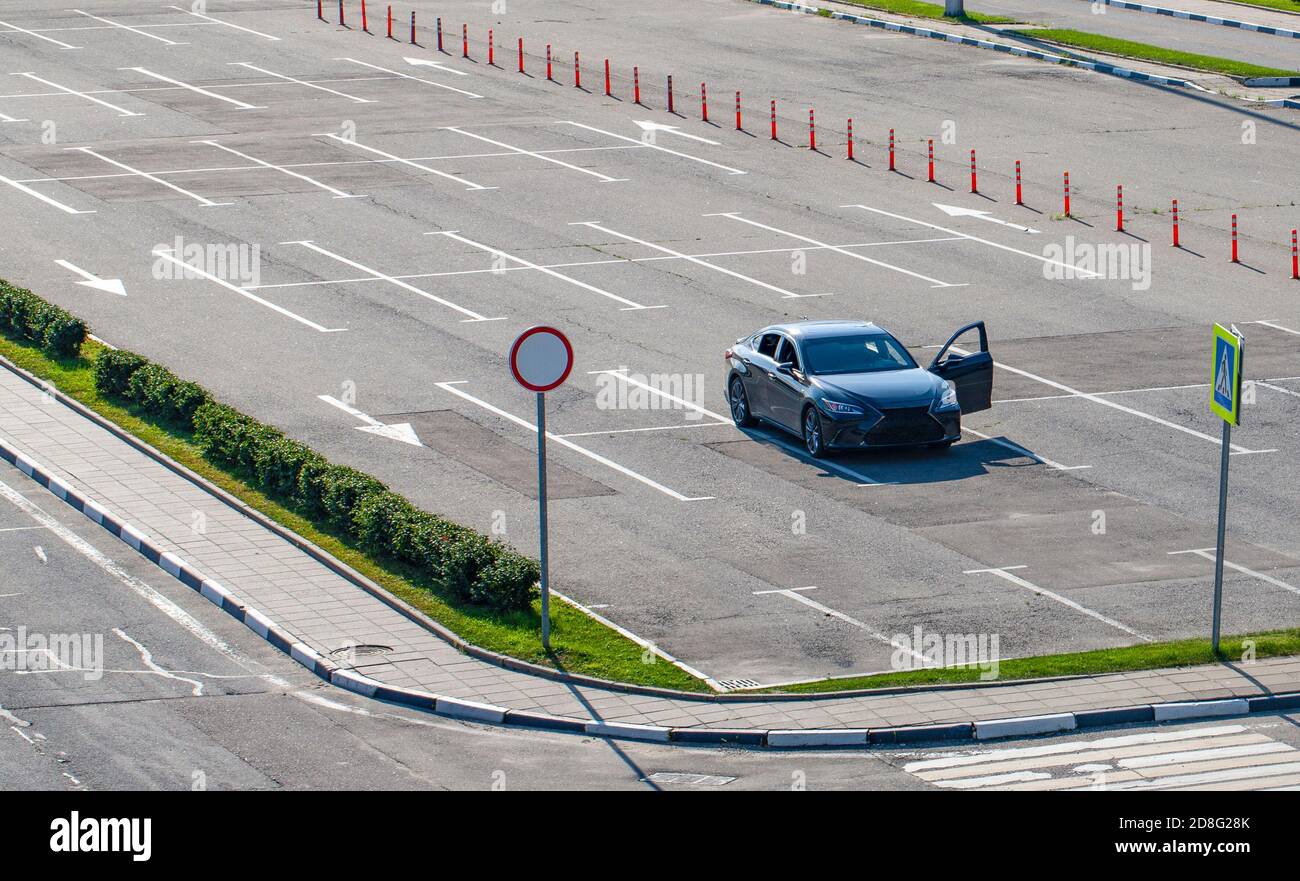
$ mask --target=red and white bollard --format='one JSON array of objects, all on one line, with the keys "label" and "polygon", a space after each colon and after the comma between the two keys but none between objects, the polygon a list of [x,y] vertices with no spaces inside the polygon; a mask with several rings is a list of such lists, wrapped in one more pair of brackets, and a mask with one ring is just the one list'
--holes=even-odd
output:
[{"label": "red and white bollard", "polygon": [[546,45],[546,77],[548,81],[553,81],[553,70],[552,47],[551,43]]},{"label": "red and white bollard", "polygon": [[574,56],[574,82],[575,88],[581,88],[580,52],[575,51]]},{"label": "red and white bollard", "polygon": [[436,41],[437,51],[442,52],[444,51],[442,22],[440,16],[436,20]]},{"label": "red and white bollard", "polygon": [[1292,229],[1292,275],[1292,279],[1300,279],[1300,249],[1298,246],[1297,229]]},{"label": "red and white bollard", "polygon": [[391,3],[387,8],[387,35],[388,39],[393,39],[393,16]]},{"label": "red and white bollard", "polygon": [[495,66],[494,45],[494,33],[493,29],[489,29],[488,38],[488,62],[489,66]]},{"label": "red and white bollard", "polygon": [[604,61],[604,71],[605,93],[607,97],[612,97],[612,86],[610,65],[610,61],[607,57]]},{"label": "red and white bollard", "polygon": [[1124,230],[1123,203],[1122,185],[1117,185],[1117,222],[1116,231],[1123,232]]},{"label": "red and white bollard", "polygon": [[1023,205],[1022,192],[1021,169],[1021,164],[1020,160],[1015,160],[1015,205]]},{"label": "red and white bollard", "polygon": [[1231,262],[1235,263],[1239,263],[1238,244],[1238,227],[1237,216],[1235,213],[1231,215]]},{"label": "red and white bollard", "polygon": [[935,182],[935,169],[934,154],[933,139],[928,139],[928,182]]},{"label": "red and white bollard", "polygon": [[525,64],[523,38],[521,36],[518,40],[518,73],[525,74]]},{"label": "red and white bollard", "polygon": [[462,40],[463,58],[469,58],[468,45],[468,29],[467,24],[463,24],[462,35]]},{"label": "red and white bollard", "polygon": [[675,113],[675,105],[673,83],[673,75],[667,75],[667,104],[668,112],[671,114]]},{"label": "red and white bollard", "polygon": [[1179,235],[1179,226],[1178,199],[1172,199],[1172,214],[1173,226],[1172,247],[1181,247]]},{"label": "red and white bollard", "polygon": [[895,165],[895,130],[891,128],[889,131],[888,152],[889,166],[889,170],[892,171],[896,170]]},{"label": "red and white bollard", "polygon": [[324,21],[323,10],[323,0],[318,0],[318,19]]},{"label": "red and white bollard", "polygon": [[1069,173],[1067,170],[1064,174],[1064,217],[1071,217],[1070,192]]},{"label": "red and white bollard", "polygon": [[743,131],[741,93],[738,89],[735,94],[735,106],[736,130]]},{"label": "red and white bollard", "polygon": [[368,20],[367,9],[365,0],[361,0],[361,8],[362,30],[368,33]]},{"label": "red and white bollard", "polygon": [[976,150],[972,148],[970,152],[970,172],[971,182],[970,193],[978,193],[977,182],[976,159]]},{"label": "red and white bollard", "polygon": [[709,121],[708,113],[707,92],[706,84],[701,82],[701,105],[702,119],[705,123]]},{"label": "red and white bollard", "polygon": [[777,118],[776,103],[775,99],[771,99],[770,120],[770,134],[771,140],[775,141],[778,140]]},{"label": "red and white bollard", "polygon": [[816,135],[814,109],[810,109],[809,114],[809,147],[810,151],[817,152],[816,141]]},{"label": "red and white bollard", "polygon": [[344,0],[339,0],[338,9],[338,21],[339,25],[345,25]]},{"label": "red and white bollard", "polygon": [[847,122],[847,135],[848,139],[847,144],[847,160],[854,161],[854,148],[853,125],[852,118],[849,118]]},{"label": "red and white bollard", "polygon": [[410,30],[410,43],[414,45],[417,43],[416,28],[416,11],[411,11]]},{"label": "red and white bollard", "polygon": [[639,75],[639,66],[634,66],[633,72],[634,76],[634,103],[637,105],[641,105],[641,97]]}]

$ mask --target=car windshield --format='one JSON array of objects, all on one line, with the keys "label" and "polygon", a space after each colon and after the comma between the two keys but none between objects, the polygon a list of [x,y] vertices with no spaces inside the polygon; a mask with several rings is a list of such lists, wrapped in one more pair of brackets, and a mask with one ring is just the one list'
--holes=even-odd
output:
[{"label": "car windshield", "polygon": [[835,337],[805,339],[802,346],[806,365],[809,372],[816,375],[864,373],[916,368],[917,364],[903,346],[887,334],[877,332]]}]

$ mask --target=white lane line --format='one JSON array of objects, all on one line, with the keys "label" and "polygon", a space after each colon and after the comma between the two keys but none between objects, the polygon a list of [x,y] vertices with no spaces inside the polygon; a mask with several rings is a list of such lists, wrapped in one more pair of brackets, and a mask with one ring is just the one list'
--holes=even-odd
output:
[{"label": "white lane line", "polygon": [[1264,381],[1256,380],[1253,384],[1260,386],[1291,396],[1300,397],[1300,392],[1280,386]]},{"label": "white lane line", "polygon": [[227,202],[221,203],[215,202],[147,172],[141,171],[86,147],[65,148],[65,150],[81,152],[99,159],[105,162],[158,184],[197,201],[204,207],[228,206],[234,203]]},{"label": "white lane line", "polygon": [[642,246],[695,264],[780,294],[784,298],[801,298],[823,296],[830,296],[830,294],[799,294],[717,265],[681,252],[610,229],[595,222],[577,222],[568,225],[583,225]]},{"label": "white lane line", "polygon": [[531,262],[493,247],[472,240],[460,235],[455,231],[437,231],[425,235],[441,235],[499,257],[516,263],[526,268],[533,269],[572,285],[623,304],[625,308],[619,311],[665,308],[667,306],[646,306],[570,277],[557,271]]},{"label": "white lane line", "polygon": [[375,101],[351,95],[337,90],[268,70],[246,62],[230,62],[231,65],[240,66],[279,79],[348,99],[357,103],[376,103]]},{"label": "white lane line", "polygon": [[817,586],[808,586],[799,588],[752,591],[755,596],[776,594],[784,596],[863,631],[872,637],[910,655],[921,663],[922,667],[932,667],[927,658],[907,644],[899,642],[872,628],[864,622],[810,599],[804,595],[803,591],[815,590]]},{"label": "white lane line", "polygon": [[171,249],[153,251],[154,255],[159,257],[182,268],[185,273],[191,273],[211,281],[245,298],[257,303],[322,333],[336,333],[345,331],[345,328],[328,328],[302,317],[283,307],[255,295],[228,281],[194,266],[177,257]]},{"label": "white lane line", "polygon": [[1035,453],[1022,446],[1001,438],[991,436],[962,425],[962,430],[975,436],[991,442],[1057,470],[1066,471],[1091,469],[1091,465],[1066,466]]},{"label": "white lane line", "polygon": [[249,110],[262,110],[267,108],[253,105],[168,77],[142,67],[124,67],[118,69],[135,72],[176,86],[198,94],[231,104],[240,109]]},{"label": "white lane line", "polygon": [[42,78],[31,72],[21,72],[10,75],[23,76],[64,93],[80,97],[99,105],[116,111],[123,116],[141,116],[145,114],[130,111],[95,97],[90,94],[72,89]]},{"label": "white lane line", "polygon": [[1234,746],[1214,747],[1153,755],[1122,758],[1116,762],[1119,767],[1127,769],[1152,768],[1189,762],[1207,761],[1219,759],[1282,753],[1296,753],[1295,748],[1285,743],[1270,741],[1267,742]]},{"label": "white lane line", "polygon": [[[1148,413],[1111,401],[1092,393],[1086,393],[1066,385],[995,360],[996,367],[1058,389],[1070,395],[1082,398],[1147,420],[1221,446],[1221,439]],[[1254,453],[1275,452],[1275,450],[1250,450],[1235,444],[1230,444],[1230,449],[1237,453]],[[965,355],[972,354],[953,345],[952,351]]]},{"label": "white lane line", "polygon": [[[1300,595],[1300,589],[1286,582],[1263,573],[1255,571],[1244,566],[1225,559],[1224,566],[1238,572],[1281,588],[1295,594]],[[1211,562],[1216,560],[1216,548],[1201,548],[1166,552],[1171,555],[1193,554]]]},{"label": "white lane line", "polygon": [[72,9],[73,12],[87,17],[111,26],[117,28],[121,29],[162,42],[170,46],[189,45],[188,43],[179,43],[158,35],[151,34],[145,31],[140,30],[100,16],[94,15],[79,9]]},{"label": "white lane line", "polygon": [[290,176],[304,181],[310,184],[333,194],[335,198],[368,198],[363,195],[350,194],[316,180],[308,176],[281,166],[275,165],[221,144],[214,140],[193,141],[192,143],[209,145],[254,163],[261,167],[278,171]]},{"label": "white lane line", "polygon": [[455,126],[445,126],[444,130],[453,132],[511,151],[520,155],[525,155],[575,171],[598,178],[602,182],[626,182],[627,178],[614,178],[599,172],[584,168],[547,155],[532,151],[476,134]]},{"label": "white lane line", "polygon": [[932,287],[938,288],[967,286],[963,284],[948,283],[890,264],[866,256],[843,248],[821,242],[806,236],[780,229],[748,219],[735,212],[719,213],[702,215],[706,217],[723,217],[771,232],[801,241],[821,249],[825,249],[877,266],[930,282]]},{"label": "white lane line", "polygon": [[1295,330],[1270,321],[1259,320],[1251,323],[1259,324],[1265,326],[1290,334],[1300,336],[1300,331]]},{"label": "white lane line", "polygon": [[[1105,396],[1135,394],[1151,392],[1205,388],[1209,387],[1209,382],[1192,384],[1112,390],[1090,393],[1099,396]],[[992,402],[997,404],[1069,399],[1082,397],[1078,394],[1057,394],[1040,396],[1006,399],[996,399]],[[1294,394],[1291,390],[1269,384],[1271,383],[1300,380],[1300,376],[1272,377],[1266,380],[1246,380],[1247,383],[1252,382],[1278,391],[1282,391]],[[925,348],[938,348],[938,346],[928,346]]]},{"label": "white lane line", "polygon": [[[846,466],[824,459],[814,459],[805,450],[774,435],[769,437],[765,436],[765,440],[781,448],[807,463],[828,471],[832,471],[856,482],[859,487],[894,485],[876,480]],[[590,375],[603,374],[611,375],[623,382],[635,386],[700,414],[711,418],[720,424],[733,425],[731,419],[686,399],[663,390],[636,378],[627,375],[628,368],[622,368],[590,371]]]},{"label": "white lane line", "polygon": [[1065,597],[1034,584],[1016,575],[1011,570],[1025,569],[1026,566],[995,567],[971,570],[966,570],[964,574],[977,574],[986,573],[993,574],[1016,585],[1027,589],[1037,594],[1042,595],[1146,642],[1153,642],[1152,638],[1141,633],[1117,621]]},{"label": "white lane line", "polygon": [[7,123],[27,122],[29,119],[21,119],[9,116],[3,113],[0,113],[0,122]]},{"label": "white lane line", "polygon": [[0,21],[0,25],[10,29],[10,32],[14,32],[26,34],[57,45],[65,49],[79,49],[83,47],[74,46],[52,38],[43,35],[34,31],[25,29],[5,21]]},{"label": "white lane line", "polygon": [[78,210],[62,203],[7,177],[0,176],[0,182],[13,187],[43,202],[70,214],[90,214],[97,212],[94,210]]},{"label": "white lane line", "polygon": [[394,162],[465,185],[468,190],[487,190],[498,188],[480,185],[462,177],[429,167],[413,160],[405,159],[371,146],[364,145],[355,140],[333,133],[317,133],[315,137],[328,137],[339,143],[357,148],[380,156],[390,161]]},{"label": "white lane line", "polygon": [[843,208],[856,208],[930,228],[1034,259],[1045,263],[1068,268],[1082,277],[1104,278],[1103,274],[1082,268],[1066,262],[1056,260],[989,240],[935,224],[859,204],[840,205]]},{"label": "white lane line", "polygon": [[720,169],[734,175],[743,175],[747,172],[718,163],[685,153],[666,148],[654,143],[649,143],[639,139],[611,132],[573,121],[562,120],[560,124],[566,124],[625,141],[638,144],[647,148],[666,153]]},{"label": "white lane line", "polygon": [[191,9],[185,9],[175,5],[168,7],[199,18],[211,23],[217,24],[258,36],[270,41],[280,41],[279,37],[270,35],[222,20],[218,19],[202,14]]},{"label": "white lane line", "polygon": [[469,317],[464,321],[485,321],[504,320],[504,316],[497,318],[487,318],[471,310],[427,292],[407,283],[322,248],[309,240],[300,241],[282,242],[281,244],[296,244],[335,260],[359,271],[368,273],[376,279],[388,282],[402,289],[444,306]]},{"label": "white lane line", "polygon": [[1221,782],[1250,780],[1300,772],[1300,761],[1282,764],[1269,764],[1251,767],[1154,778],[1141,781],[1123,782],[1105,786],[1108,791],[1160,789],[1181,786],[1191,786]]},{"label": "white lane line", "polygon": [[482,98],[482,95],[434,81],[425,79],[365,62],[349,57],[341,57],[333,60],[349,62],[387,73],[400,78],[407,79],[426,84],[461,94],[473,98]]},{"label": "white lane line", "polygon": [[[710,500],[715,497],[688,497],[620,464],[580,446],[565,438],[547,431],[546,437],[553,441],[660,492],[676,500],[685,502]],[[435,383],[436,386],[533,432],[537,432],[536,425],[469,394],[455,387],[464,381]]]},{"label": "white lane line", "polygon": [[570,438],[592,436],[602,436],[637,433],[669,431],[680,429],[727,427],[732,423],[712,422],[689,422],[673,425],[625,429],[615,429],[600,431],[593,431],[566,433],[556,436]]}]

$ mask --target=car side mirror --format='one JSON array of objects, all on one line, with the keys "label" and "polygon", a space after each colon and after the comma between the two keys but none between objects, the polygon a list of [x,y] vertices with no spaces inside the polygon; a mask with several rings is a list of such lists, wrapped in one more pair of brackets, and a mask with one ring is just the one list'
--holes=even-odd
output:
[{"label": "car side mirror", "polygon": [[783,362],[777,366],[777,371],[785,375],[793,375],[794,366],[793,362]]}]

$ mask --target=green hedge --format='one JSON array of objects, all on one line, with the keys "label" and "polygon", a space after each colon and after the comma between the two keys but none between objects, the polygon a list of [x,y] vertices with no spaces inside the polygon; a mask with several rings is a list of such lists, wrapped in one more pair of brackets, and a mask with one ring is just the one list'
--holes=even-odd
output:
[{"label": "green hedge", "polygon": [[283,433],[213,399],[205,390],[132,352],[105,349],[94,364],[95,385],[99,393],[127,401],[149,415],[192,431],[197,444],[206,459],[240,475],[266,495],[292,507],[319,525],[327,525],[355,539],[365,551],[419,567],[443,585],[452,599],[504,611],[528,609],[537,592],[539,565],[504,544],[418,508],[374,478],[352,468],[331,464],[321,455]]},{"label": "green hedge", "polygon": [[0,278],[0,330],[4,330],[36,343],[47,353],[59,357],[76,357],[87,334],[86,324],[64,310],[45,301],[25,289],[18,288]]}]

